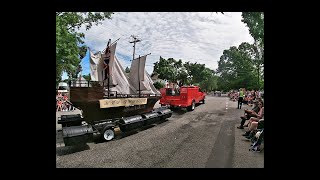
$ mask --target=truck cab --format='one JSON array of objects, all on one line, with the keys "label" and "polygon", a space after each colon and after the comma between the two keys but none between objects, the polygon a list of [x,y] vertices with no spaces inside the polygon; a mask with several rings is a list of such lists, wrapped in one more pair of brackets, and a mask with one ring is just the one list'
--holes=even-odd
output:
[{"label": "truck cab", "polygon": [[206,93],[202,91],[200,87],[198,86],[183,86],[178,89],[174,88],[161,88],[160,91],[162,97],[160,100],[160,104],[163,106],[178,107],[183,108],[187,108],[187,110],[192,111],[195,109],[195,105],[200,102],[205,103],[205,99]]}]

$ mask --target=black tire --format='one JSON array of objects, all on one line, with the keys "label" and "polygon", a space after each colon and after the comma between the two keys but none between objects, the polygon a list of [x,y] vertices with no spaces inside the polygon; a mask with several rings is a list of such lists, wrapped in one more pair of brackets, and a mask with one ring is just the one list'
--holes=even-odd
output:
[{"label": "black tire", "polygon": [[203,99],[202,102],[202,104],[205,104],[205,99]]},{"label": "black tire", "polygon": [[102,136],[102,138],[106,141],[112,141],[110,140],[114,139],[115,135],[115,133],[113,129],[114,128],[106,128],[103,133]]},{"label": "black tire", "polygon": [[188,111],[193,111],[195,108],[195,101],[193,99],[191,106],[189,106],[187,107]]}]

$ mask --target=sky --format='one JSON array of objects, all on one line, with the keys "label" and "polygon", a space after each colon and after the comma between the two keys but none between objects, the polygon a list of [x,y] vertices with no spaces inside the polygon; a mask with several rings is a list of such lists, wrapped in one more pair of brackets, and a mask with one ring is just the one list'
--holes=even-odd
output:
[{"label": "sky", "polygon": [[[135,58],[151,53],[152,54],[147,56],[146,69],[150,75],[153,71],[153,66],[155,62],[159,61],[160,56],[166,59],[168,58],[181,59],[183,63],[188,61],[193,63],[197,62],[203,64],[207,67],[214,70],[218,68],[218,62],[224,50],[228,49],[232,46],[237,46],[244,42],[254,43],[254,41],[249,32],[248,28],[241,20],[241,12],[225,12],[224,14],[212,12],[116,12],[112,15],[112,19],[107,19],[97,26],[93,25],[91,29],[80,28],[81,32],[85,33],[84,43],[94,52],[102,51],[106,46],[109,38],[112,42],[120,38],[117,44],[116,54],[123,68],[130,67],[133,54],[133,43],[128,43],[134,39],[130,35],[136,35],[141,41],[136,43],[135,54]],[[90,74],[89,59],[89,52],[87,56],[82,59],[81,64],[83,69],[82,74]],[[66,74],[64,74],[62,79],[66,79]]]}]

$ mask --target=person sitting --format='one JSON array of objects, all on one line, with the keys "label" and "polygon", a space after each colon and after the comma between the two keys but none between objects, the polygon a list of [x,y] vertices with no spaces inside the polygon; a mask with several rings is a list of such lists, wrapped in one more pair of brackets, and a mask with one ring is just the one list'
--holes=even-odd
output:
[{"label": "person sitting", "polygon": [[[263,129],[264,127],[264,119],[260,119],[258,122],[256,121],[251,122],[248,128],[248,130],[244,136],[247,136],[245,137],[249,139],[250,137],[251,139],[250,134],[250,132],[252,132],[258,129]],[[247,133],[248,131],[249,133]]]},{"label": "person sitting", "polygon": [[[253,121],[257,122],[261,119],[263,118],[264,114],[264,110],[263,103],[261,102],[259,102],[258,105],[260,108],[259,112],[257,113],[253,112],[252,114],[257,117],[250,117],[250,118],[247,124],[248,125],[253,122],[255,122]],[[244,126],[246,126],[245,124]]]},{"label": "person sitting", "polygon": [[248,105],[248,99],[249,99],[248,95],[245,95],[243,99],[243,102],[241,103]]},{"label": "person sitting", "polygon": [[253,104],[253,102],[255,98],[254,96],[250,95],[248,99],[248,106],[252,106]]},{"label": "person sitting", "polygon": [[[258,126],[258,124],[259,120],[263,119],[264,115],[264,110],[263,103],[261,102],[259,102],[260,110],[257,117],[251,117],[248,122],[247,125],[249,127],[247,132],[246,130],[246,133],[243,134],[243,136],[249,136],[251,131],[257,128]],[[255,123],[252,125],[253,122],[257,122]]]},{"label": "person sitting", "polygon": [[251,146],[251,149],[250,147],[249,151],[260,152],[261,152],[262,148],[261,150],[261,145],[264,138],[264,129],[262,129],[262,130],[258,132],[255,134],[256,140]]},{"label": "person sitting", "polygon": [[242,119],[239,127],[236,128],[240,129],[244,129],[244,123],[252,117],[257,117],[258,112],[260,111],[260,107],[258,106],[258,102],[260,101],[255,101],[254,104],[254,108],[253,106],[252,110],[244,110],[245,113],[244,116],[239,117]]}]

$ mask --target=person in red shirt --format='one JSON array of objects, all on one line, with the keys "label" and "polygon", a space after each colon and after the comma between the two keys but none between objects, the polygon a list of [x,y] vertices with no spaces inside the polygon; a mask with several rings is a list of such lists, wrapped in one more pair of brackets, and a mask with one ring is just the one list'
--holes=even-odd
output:
[{"label": "person in red shirt", "polygon": [[63,107],[65,108],[63,108],[66,112],[69,108],[69,104],[67,103],[68,99],[68,97],[65,93],[63,97],[64,106]]},{"label": "person in red shirt", "polygon": [[64,95],[63,98],[66,102],[68,99],[67,95]]},{"label": "person in red shirt", "polygon": [[59,98],[57,101],[57,110],[55,111],[60,111],[58,110],[62,111],[62,107],[63,103]]}]

